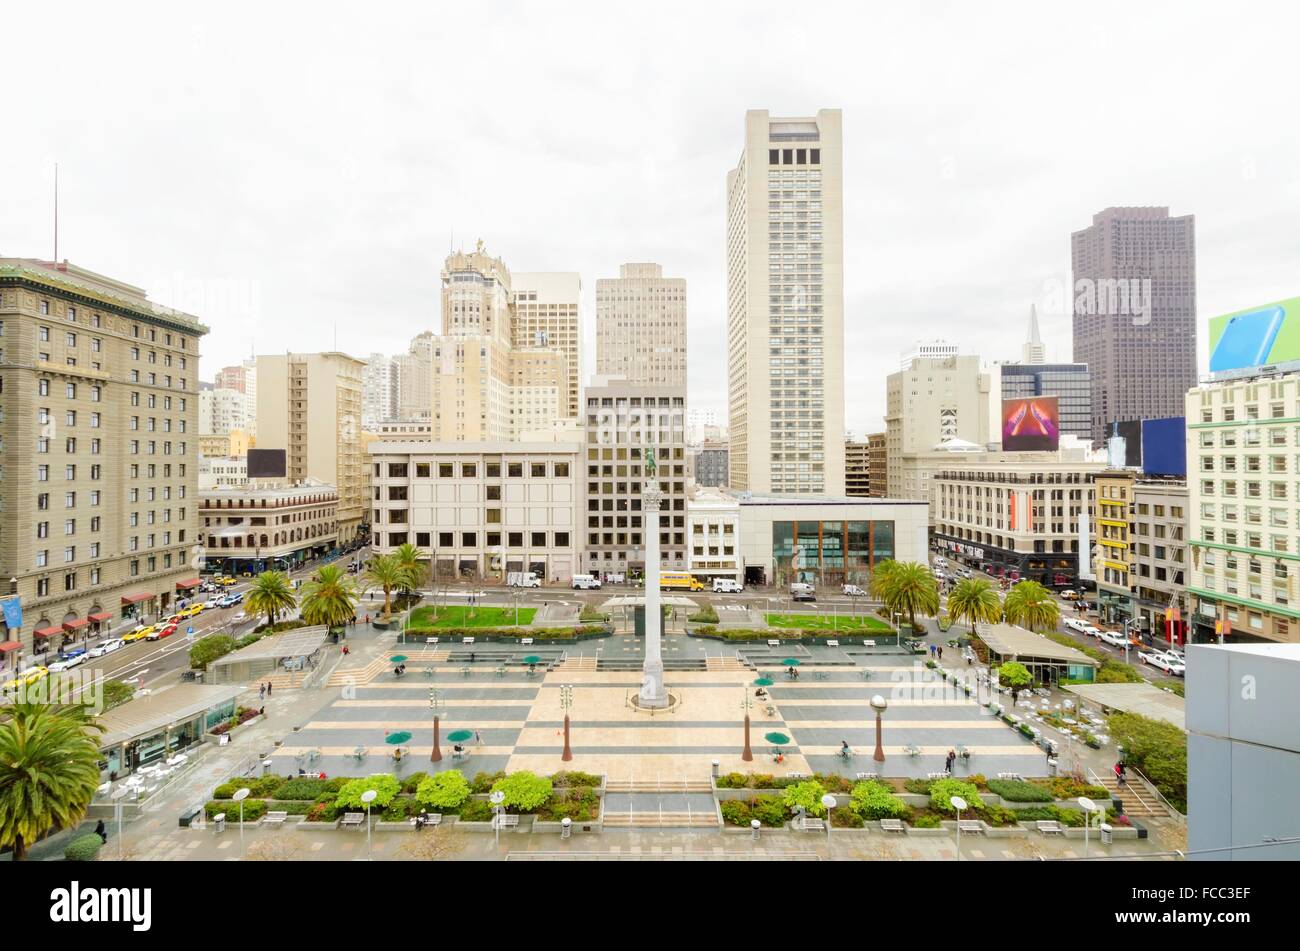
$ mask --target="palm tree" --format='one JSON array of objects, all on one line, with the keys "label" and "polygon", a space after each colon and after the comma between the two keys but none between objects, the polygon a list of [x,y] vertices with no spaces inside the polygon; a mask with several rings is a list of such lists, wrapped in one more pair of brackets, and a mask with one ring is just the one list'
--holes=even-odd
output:
[{"label": "palm tree", "polygon": [[961,580],[948,596],[947,605],[949,614],[954,621],[959,622],[964,620],[969,621],[973,635],[979,622],[995,623],[1001,619],[1003,607],[1001,601],[993,587],[992,583],[985,579],[973,578]]},{"label": "palm tree", "polygon": [[354,582],[340,566],[331,564],[321,567],[303,589],[301,599],[303,620],[312,625],[322,624],[331,627],[338,627],[348,622],[355,614],[355,606],[358,600]]},{"label": "palm tree", "polygon": [[408,596],[413,589],[418,589],[425,577],[425,568],[422,561],[427,555],[415,545],[410,543],[405,543],[393,549],[392,556],[401,568],[405,575],[404,579],[398,586],[404,595]]},{"label": "palm tree", "polygon": [[385,596],[384,611],[385,619],[391,615],[391,592],[402,585],[408,576],[406,571],[392,555],[380,555],[372,559],[366,567],[366,580],[382,588]]},{"label": "palm tree", "polygon": [[1061,616],[1059,606],[1048,590],[1038,582],[1024,580],[1015,584],[1007,594],[1004,605],[1005,616],[1008,623],[1020,625],[1034,631],[1054,630]]},{"label": "palm tree", "polygon": [[59,707],[43,702],[24,702],[9,707],[9,719],[0,725],[0,847],[12,846],[15,860],[25,860],[29,844],[54,829],[70,828],[82,820],[100,782],[98,745],[91,731],[103,731],[102,725],[90,719],[84,706]]},{"label": "palm tree", "polygon": [[936,581],[927,565],[914,562],[900,562],[889,560],[877,567],[871,581],[872,595],[883,603],[890,614],[907,615],[910,626],[915,629],[915,615],[936,615],[939,610],[939,596]]},{"label": "palm tree", "polygon": [[281,571],[265,571],[254,578],[246,599],[247,609],[253,613],[266,615],[268,625],[273,625],[280,614],[291,611],[297,604],[288,576]]}]

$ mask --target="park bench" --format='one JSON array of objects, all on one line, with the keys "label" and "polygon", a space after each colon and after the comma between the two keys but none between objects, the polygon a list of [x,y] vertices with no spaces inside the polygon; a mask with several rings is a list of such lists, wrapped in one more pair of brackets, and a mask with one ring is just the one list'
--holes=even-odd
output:
[{"label": "park bench", "polygon": [[442,813],[425,813],[420,816],[413,816],[408,819],[411,826],[418,829],[423,826],[437,826],[441,824],[442,817]]},{"label": "park bench", "polygon": [[839,647],[841,643],[837,640],[829,639],[825,642],[827,647]]},{"label": "park bench", "polygon": [[869,640],[864,640],[862,645],[869,647],[875,647],[877,642],[873,639]]},{"label": "park bench", "polygon": [[980,834],[984,833],[985,828],[982,822],[978,820],[959,820],[957,824],[959,831],[963,833]]},{"label": "park bench", "polygon": [[1044,835],[1064,835],[1064,829],[1058,821],[1041,820],[1036,822],[1036,827],[1038,832]]},{"label": "park bench", "polygon": [[999,772],[996,777],[1001,780],[1023,780],[1023,776],[1021,774],[1014,772]]},{"label": "park bench", "polygon": [[927,775],[927,779],[932,780],[937,780],[949,778],[949,774],[946,772],[929,772]]},{"label": "park bench", "polygon": [[519,826],[519,816],[516,814],[500,813],[497,816],[497,828],[510,828]]},{"label": "park bench", "polygon": [[427,645],[437,645],[439,642],[439,637],[433,636],[424,638]]},{"label": "park bench", "polygon": [[470,636],[468,637],[462,637],[462,644],[471,644],[475,643],[475,637]]},{"label": "park bench", "polygon": [[886,832],[901,833],[905,833],[905,828],[902,820],[896,819],[881,819],[880,824],[882,831]]},{"label": "park bench", "polygon": [[526,638],[521,638],[520,643],[522,646],[526,646],[534,644],[534,639],[531,637],[524,637]]},{"label": "park bench", "polygon": [[366,818],[365,813],[355,812],[350,813],[345,813],[340,822],[341,827],[354,827],[359,829],[364,823]]},{"label": "park bench", "polygon": [[807,774],[800,772],[788,772],[787,777],[791,779],[796,779],[801,780],[809,778]]},{"label": "park bench", "polygon": [[284,824],[288,815],[287,811],[272,811],[265,814],[262,821],[262,825],[270,825],[279,826]]},{"label": "park bench", "polygon": [[769,647],[779,647],[781,643],[779,639],[769,639],[767,642]]},{"label": "park bench", "polygon": [[801,827],[802,831],[825,831],[825,824],[822,819],[816,818],[804,817]]}]

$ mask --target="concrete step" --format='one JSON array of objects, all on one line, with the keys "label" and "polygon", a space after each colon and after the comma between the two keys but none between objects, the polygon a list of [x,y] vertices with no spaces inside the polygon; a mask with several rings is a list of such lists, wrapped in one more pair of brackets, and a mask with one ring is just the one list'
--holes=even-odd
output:
[{"label": "concrete step", "polygon": [[612,813],[606,812],[603,818],[603,825],[607,828],[613,827],[618,828],[642,827],[659,828],[718,828],[718,819],[714,813],[653,812]]},{"label": "concrete step", "polygon": [[710,781],[706,779],[683,780],[679,779],[670,781],[606,779],[606,793],[670,794],[693,793],[711,794],[712,788]]},{"label": "concrete step", "polygon": [[706,658],[706,669],[712,671],[727,671],[742,670],[747,671],[753,669],[752,665],[748,664],[737,657],[733,656],[727,656],[725,657],[710,657]]},{"label": "concrete step", "polygon": [[586,655],[581,656],[572,656],[567,658],[557,669],[574,670],[581,670],[594,671],[598,669],[598,662],[596,656]]},{"label": "concrete step", "polygon": [[1125,814],[1139,818],[1167,818],[1171,814],[1160,800],[1156,792],[1138,777],[1130,774],[1126,784],[1121,786],[1113,776],[1100,778],[1099,784],[1108,791],[1113,798],[1122,801]]}]

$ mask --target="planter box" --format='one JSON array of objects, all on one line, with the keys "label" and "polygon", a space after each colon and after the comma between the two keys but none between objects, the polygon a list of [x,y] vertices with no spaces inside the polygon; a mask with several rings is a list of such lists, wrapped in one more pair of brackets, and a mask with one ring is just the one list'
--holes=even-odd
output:
[{"label": "planter box", "polygon": [[[1136,840],[1139,836],[1138,829],[1131,827],[1124,827],[1112,826],[1112,837],[1117,840],[1129,839]],[[1082,827],[1077,828],[1066,827],[1064,833],[1066,838],[1083,840],[1085,831]],[[1101,841],[1101,834],[1094,826],[1088,836],[1089,842],[1100,845]]]},{"label": "planter box", "polygon": [[931,837],[940,837],[950,835],[949,830],[942,828],[917,828],[910,826],[905,826],[906,835],[910,836]]},{"label": "planter box", "polygon": [[[571,828],[573,834],[593,834],[603,832],[603,820],[599,819],[584,821],[574,821]],[[563,830],[562,822],[534,821],[532,827],[533,833],[546,834],[561,834]]]},{"label": "planter box", "polygon": [[470,832],[485,832],[489,833],[493,832],[493,824],[489,821],[485,822],[475,821],[462,821],[457,822],[457,828]]},{"label": "planter box", "polygon": [[991,827],[985,824],[985,835],[991,838],[1000,838],[1023,837],[1029,835],[1029,828],[1018,824],[1012,826],[998,827]]}]

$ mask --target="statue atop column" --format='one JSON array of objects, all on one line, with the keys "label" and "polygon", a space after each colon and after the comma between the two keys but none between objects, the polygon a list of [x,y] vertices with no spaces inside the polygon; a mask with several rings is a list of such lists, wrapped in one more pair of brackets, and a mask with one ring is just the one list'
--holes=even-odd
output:
[{"label": "statue atop column", "polygon": [[640,692],[640,706],[660,709],[668,705],[668,696],[664,683],[661,641],[663,619],[662,614],[660,588],[660,512],[663,496],[656,478],[655,452],[653,447],[647,447],[644,456],[644,479],[642,493],[643,529],[645,544],[645,655],[642,685]]}]

